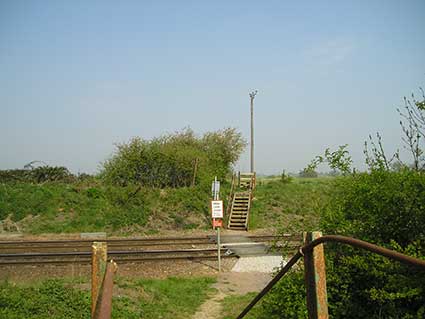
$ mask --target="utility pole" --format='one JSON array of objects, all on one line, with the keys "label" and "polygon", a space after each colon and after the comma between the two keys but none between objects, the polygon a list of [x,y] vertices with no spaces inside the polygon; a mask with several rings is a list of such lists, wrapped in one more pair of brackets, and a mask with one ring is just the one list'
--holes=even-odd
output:
[{"label": "utility pole", "polygon": [[250,93],[249,92],[250,100],[251,120],[251,146],[250,163],[251,173],[254,173],[254,109],[254,99],[256,95],[259,92],[256,90]]}]

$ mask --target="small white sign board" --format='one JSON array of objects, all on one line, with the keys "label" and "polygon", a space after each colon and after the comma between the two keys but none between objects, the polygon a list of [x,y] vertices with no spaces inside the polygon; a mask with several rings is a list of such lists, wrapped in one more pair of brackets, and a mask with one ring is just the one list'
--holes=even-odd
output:
[{"label": "small white sign board", "polygon": [[214,198],[218,198],[217,194],[218,195],[220,191],[220,183],[219,181],[215,181],[213,182],[212,183],[212,197]]},{"label": "small white sign board", "polygon": [[223,201],[221,200],[214,200],[212,201],[211,202],[211,208],[212,218],[223,218]]}]

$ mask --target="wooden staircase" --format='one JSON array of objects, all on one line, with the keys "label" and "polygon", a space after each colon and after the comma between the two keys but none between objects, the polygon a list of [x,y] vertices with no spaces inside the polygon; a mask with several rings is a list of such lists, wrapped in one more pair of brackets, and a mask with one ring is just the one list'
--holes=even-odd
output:
[{"label": "wooden staircase", "polygon": [[228,209],[229,213],[228,226],[226,228],[236,230],[248,230],[249,226],[249,215],[251,207],[252,197],[252,193],[255,186],[255,173],[247,173],[243,174],[239,173],[238,178],[238,184],[237,191],[234,190],[234,183],[232,180],[232,186],[231,193],[229,199],[229,205]]},{"label": "wooden staircase", "polygon": [[248,230],[249,215],[251,203],[251,192],[236,192],[234,194],[231,206],[231,211],[228,223],[228,228],[238,230]]}]

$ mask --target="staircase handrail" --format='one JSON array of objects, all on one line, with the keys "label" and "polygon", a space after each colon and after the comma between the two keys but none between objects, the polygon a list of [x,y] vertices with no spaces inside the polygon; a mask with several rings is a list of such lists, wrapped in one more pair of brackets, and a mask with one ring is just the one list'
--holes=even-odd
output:
[{"label": "staircase handrail", "polygon": [[236,178],[236,174],[234,173],[232,176],[231,186],[230,191],[228,198],[227,208],[226,209],[226,217],[229,218],[231,208],[234,194],[235,182]]}]

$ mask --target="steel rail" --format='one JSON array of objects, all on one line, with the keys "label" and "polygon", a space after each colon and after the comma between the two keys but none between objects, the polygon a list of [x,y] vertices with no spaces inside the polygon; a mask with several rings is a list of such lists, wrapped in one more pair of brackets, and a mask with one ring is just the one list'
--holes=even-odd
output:
[{"label": "steel rail", "polygon": [[417,259],[389,249],[375,245],[365,241],[349,237],[336,235],[326,235],[317,239],[306,245],[302,246],[299,250],[267,285],[248,305],[239,315],[236,319],[242,319],[256,304],[260,299],[270,291],[273,287],[289,270],[307,252],[311,251],[316,246],[328,242],[336,242],[345,244],[372,252],[379,255],[395,260],[408,265],[417,267],[424,271],[425,271],[425,260]]},{"label": "steel rail", "polygon": [[[189,241],[185,242],[168,242],[146,243],[139,243],[135,242],[123,243],[110,243],[107,247],[133,247],[154,246],[168,246],[175,245],[173,246],[190,245],[201,245],[214,244],[214,242],[206,241]],[[14,246],[10,245],[2,247],[0,242],[0,250],[10,250],[17,249],[15,250],[30,249],[57,249],[61,248],[70,249],[76,249],[85,248],[90,249],[92,242],[86,244],[70,245],[59,245],[61,244],[53,245],[49,244],[45,245],[39,245],[37,246],[32,244],[26,245]]]},{"label": "steel rail", "polygon": [[[113,260],[122,263],[131,263],[145,261],[150,261],[157,262],[175,260],[217,260],[217,254],[213,254],[211,255],[201,255],[171,256],[151,257],[129,258],[124,258],[118,257]],[[78,259],[54,260],[28,260],[12,261],[0,262],[0,266],[23,265],[31,265],[58,264],[90,264],[90,259],[82,258],[76,258]],[[231,255],[222,255],[221,258],[238,258],[233,254]]]},{"label": "steel rail", "polygon": [[[27,240],[5,241],[0,241],[0,245],[24,245],[47,244],[70,244],[85,243],[90,244],[95,241],[99,241],[106,242],[111,245],[114,245],[116,243],[124,243],[126,242],[131,243],[135,242],[148,243],[156,242],[161,243],[168,241],[172,244],[175,242],[186,241],[190,241],[187,243],[192,243],[197,240],[197,241],[216,243],[216,236],[207,235],[200,237],[163,237],[141,238],[123,238],[101,239],[103,238],[95,239],[75,239],[53,240]],[[289,234],[283,234],[281,235],[258,235],[244,236],[245,238],[250,239],[258,239],[269,238],[273,239],[286,238],[290,238],[296,240],[300,240],[300,236],[293,235]],[[242,236],[234,235],[223,235],[222,238],[239,238]]]},{"label": "steel rail", "polygon": [[95,241],[100,241],[109,243],[120,242],[135,242],[133,241],[148,242],[156,241],[161,242],[166,241],[195,240],[208,240],[209,238],[207,235],[202,237],[169,237],[163,238],[159,237],[153,238],[117,238],[109,239],[105,238],[91,239],[74,239],[52,240],[28,240],[6,241],[0,241],[0,245],[17,244],[49,244],[80,243],[91,243]]},{"label": "steel rail", "polygon": [[[215,248],[213,249],[189,249],[167,250],[137,250],[129,251],[131,250],[119,251],[108,251],[108,255],[126,255],[149,254],[163,254],[194,253],[198,253],[215,252],[218,250]],[[0,258],[12,258],[45,257],[64,257],[68,256],[72,257],[87,256],[91,256],[93,252],[48,252],[44,253],[32,252],[34,253],[4,254],[0,254]],[[221,248],[221,251],[228,251],[224,248]]]},{"label": "steel rail", "polygon": [[[45,250],[50,249],[54,251],[59,249],[66,250],[74,250],[78,249],[84,251],[83,249],[90,251],[92,245],[84,245],[62,246],[50,246],[16,246],[0,247],[0,251],[25,250],[31,251],[36,250]],[[195,245],[216,245],[216,243],[210,242],[181,242],[177,243],[166,243],[140,244],[142,245],[134,244],[115,244],[109,245],[110,248],[114,248],[125,247],[132,249],[140,247],[165,246],[172,246]],[[299,247],[299,241],[295,242],[286,242],[293,244],[285,245],[279,245],[279,244],[273,247],[283,248],[287,247],[292,248]],[[252,242],[240,242],[242,244],[250,245],[257,244],[267,244],[269,241],[254,241]],[[224,246],[230,244],[226,243],[220,245]],[[230,243],[231,244],[240,244],[238,242]],[[1,255],[7,252],[0,252]]]}]

